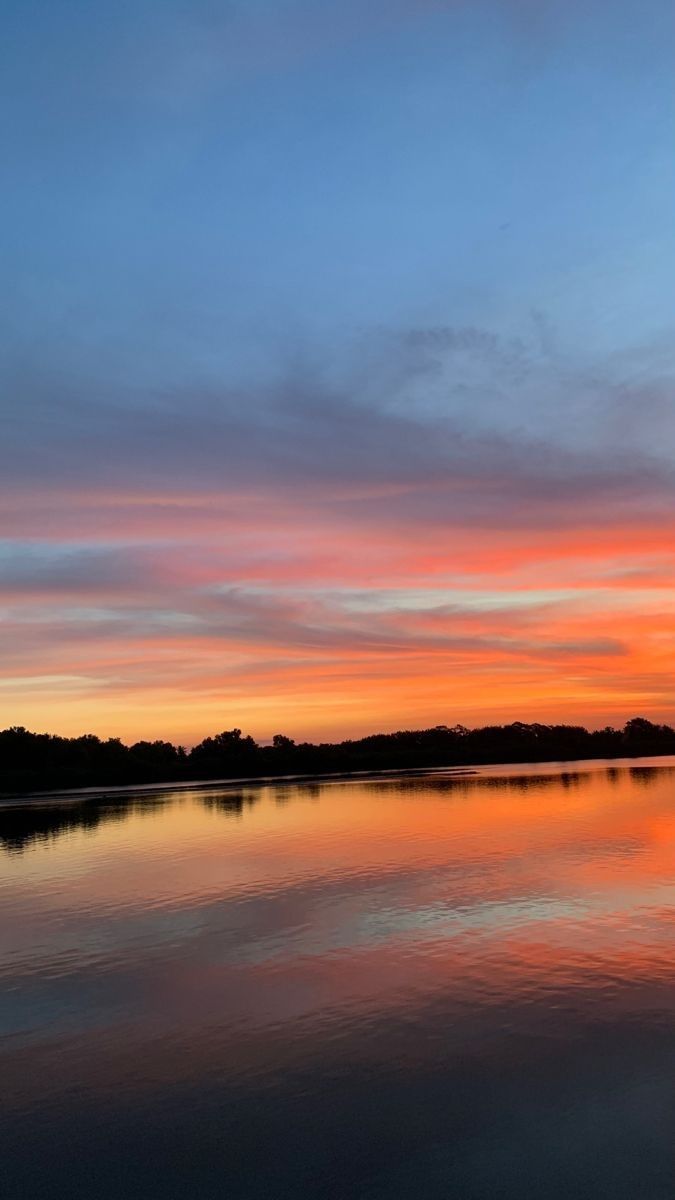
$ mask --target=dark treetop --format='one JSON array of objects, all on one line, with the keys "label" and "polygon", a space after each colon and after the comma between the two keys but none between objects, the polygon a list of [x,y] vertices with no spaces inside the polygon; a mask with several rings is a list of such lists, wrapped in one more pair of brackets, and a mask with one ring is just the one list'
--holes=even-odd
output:
[{"label": "dark treetop", "polygon": [[140,741],[128,747],[115,737],[104,740],[92,734],[71,738],[30,732],[19,726],[0,731],[0,793],[9,795],[43,790],[298,774],[313,774],[475,764],[675,754],[675,732],[670,726],[654,724],[643,718],[632,718],[621,730],[609,727],[591,732],[580,726],[515,723],[472,729],[459,725],[375,735],[336,743],[298,743],[280,734],[275,736],[271,745],[262,746],[236,728],[209,737],[188,751],[164,741]]}]

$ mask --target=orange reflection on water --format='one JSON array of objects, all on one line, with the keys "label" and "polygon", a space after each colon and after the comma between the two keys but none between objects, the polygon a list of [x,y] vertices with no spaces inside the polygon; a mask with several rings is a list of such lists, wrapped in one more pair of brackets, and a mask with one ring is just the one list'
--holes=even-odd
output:
[{"label": "orange reflection on water", "polygon": [[[364,1144],[380,1172],[392,1171],[386,1193],[399,1195],[401,1138],[422,1169],[445,1146],[439,1187],[463,1183],[457,1156],[476,1151],[480,1165],[497,1164],[481,1198],[500,1195],[498,1181],[536,1137],[546,1163],[568,1150],[572,1120],[575,1154],[603,1111],[621,1146],[634,1147],[644,1127],[644,1105],[626,1104],[626,1095],[655,1096],[659,1112],[668,1112],[670,1050],[675,1034],[675,761],[653,764],[575,764],[325,782],[236,787],[0,809],[0,1015],[6,1036],[0,1047],[10,1146],[28,1129],[50,1146],[53,1188],[83,1194],[98,1171],[119,1191],[130,1160],[153,1176],[142,1195],[171,1195],[176,1169],[211,1170],[205,1195],[221,1194],[224,1178],[239,1197],[255,1196],[263,1147],[274,1155],[274,1195],[297,1196],[296,1165],[320,1155],[313,1172],[328,1196],[335,1157]],[[673,1147],[669,1127],[647,1144],[660,1172]],[[621,1169],[636,1195],[631,1156]]]},{"label": "orange reflection on water", "polygon": [[[111,801],[100,807],[95,828],[78,827],[78,807],[54,808],[55,832],[30,837],[30,820],[23,850],[18,846],[1,861],[3,886],[10,896],[46,910],[56,895],[61,909],[75,913],[88,902],[114,911],[124,904],[154,910],[164,905],[195,909],[206,903],[289,894],[311,883],[315,889],[385,888],[388,880],[399,880],[409,909],[429,898],[448,905],[461,922],[472,902],[482,905],[486,927],[490,924],[487,902],[494,894],[497,908],[508,896],[536,906],[544,897],[552,909],[567,902],[635,904],[636,898],[667,897],[675,858],[675,814],[671,809],[675,767],[662,764],[658,768],[607,768],[600,763],[563,767],[482,769],[474,775],[446,773],[356,781],[273,785],[174,793],[156,799]],[[59,832],[58,823],[70,811],[73,823]],[[458,880],[462,896],[451,899]]]}]

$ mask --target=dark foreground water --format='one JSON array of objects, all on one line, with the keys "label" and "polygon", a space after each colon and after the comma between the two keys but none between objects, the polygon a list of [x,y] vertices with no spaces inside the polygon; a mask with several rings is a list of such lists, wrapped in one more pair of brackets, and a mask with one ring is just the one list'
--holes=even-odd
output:
[{"label": "dark foreground water", "polygon": [[199,791],[141,799],[0,810],[1,995],[0,1092],[0,1192],[4,1199],[204,1200],[338,1200],[674,1200],[675,1181],[675,765],[661,759],[661,766],[591,764],[486,770],[463,780],[446,775]]}]

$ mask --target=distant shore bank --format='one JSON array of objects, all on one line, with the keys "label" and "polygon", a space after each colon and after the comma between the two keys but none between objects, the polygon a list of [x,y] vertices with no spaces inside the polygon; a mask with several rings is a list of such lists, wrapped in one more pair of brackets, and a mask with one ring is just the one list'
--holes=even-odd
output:
[{"label": "distant shore bank", "polygon": [[168,794],[187,793],[196,791],[215,792],[244,786],[257,787],[356,780],[365,782],[389,777],[444,776],[450,779],[471,779],[479,776],[514,773],[522,774],[576,766],[585,770],[600,769],[632,769],[639,763],[645,768],[664,766],[664,759],[672,758],[675,766],[675,753],[613,757],[565,758],[534,760],[507,760],[497,763],[450,764],[327,772],[298,773],[263,776],[255,775],[214,779],[168,780],[149,783],[38,790],[33,792],[0,793],[0,808],[28,804],[45,804],[93,802],[139,797],[158,798]]}]

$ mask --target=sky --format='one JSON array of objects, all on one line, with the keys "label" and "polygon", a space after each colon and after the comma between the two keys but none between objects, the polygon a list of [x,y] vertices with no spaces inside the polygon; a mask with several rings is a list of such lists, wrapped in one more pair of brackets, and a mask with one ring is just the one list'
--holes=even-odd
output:
[{"label": "sky", "polygon": [[530,720],[619,725],[632,715],[675,721],[675,92],[672,81],[675,10],[669,0],[340,0],[118,0],[5,0],[0,62],[3,173],[0,440],[0,723],[62,733],[166,738],[189,745],[220,729],[240,727],[263,742],[279,731],[301,739],[332,739],[403,727]]}]

